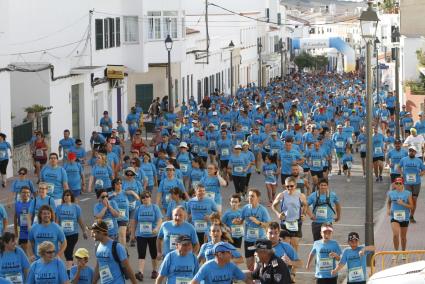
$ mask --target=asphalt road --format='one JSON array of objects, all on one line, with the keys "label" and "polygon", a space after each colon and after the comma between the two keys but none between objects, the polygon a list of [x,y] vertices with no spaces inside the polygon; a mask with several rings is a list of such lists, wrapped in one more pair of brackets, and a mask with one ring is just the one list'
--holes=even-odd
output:
[{"label": "asphalt road", "polygon": [[[361,241],[364,239],[365,199],[365,180],[362,176],[359,154],[354,153],[355,162],[353,166],[351,182],[347,184],[345,176],[337,176],[335,172],[330,178],[330,189],[336,192],[340,199],[342,207],[342,218],[335,226],[334,238],[345,248],[348,233],[352,231],[357,231],[360,235]],[[85,193],[80,198],[80,205],[84,213],[83,216],[85,224],[91,224],[93,221],[93,208],[97,201],[94,193]],[[312,245],[312,236],[311,232],[310,221],[306,221],[303,227],[303,238],[300,243],[300,248],[298,253],[300,258],[305,264],[307,257]],[[385,177],[383,183],[374,183],[374,209],[376,217],[384,204],[386,190],[388,189],[389,178]],[[313,283],[314,277],[313,268],[308,271],[299,268],[296,279],[297,283]],[[250,187],[258,188],[262,192],[263,200],[267,197],[264,185],[264,177],[255,173],[251,177]],[[81,233],[76,248],[82,247],[87,248],[94,256],[94,242],[92,239],[84,240]],[[136,248],[129,247],[130,261],[134,271],[137,271],[138,264]],[[149,279],[151,271],[151,266],[148,255],[145,270],[145,278],[144,283],[154,283],[154,280]],[[225,202],[234,191],[232,182],[228,187],[222,189],[223,199]],[[13,224],[12,217],[13,213],[11,208],[7,208],[9,216],[9,224]],[[95,259],[91,256],[89,264],[94,266]],[[340,273],[340,283],[346,277]],[[224,202],[223,204],[224,210],[230,206]],[[277,220],[276,216],[269,210],[273,219]],[[1,194],[0,198],[4,201],[4,194]],[[240,267],[245,269],[245,264]],[[87,174],[89,169],[86,169]]]}]

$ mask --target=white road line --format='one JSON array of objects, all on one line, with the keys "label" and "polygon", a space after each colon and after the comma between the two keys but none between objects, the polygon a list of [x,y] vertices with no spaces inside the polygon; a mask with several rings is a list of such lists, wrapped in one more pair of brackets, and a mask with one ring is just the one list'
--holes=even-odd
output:
[{"label": "white road line", "polygon": [[316,273],[314,272],[303,272],[297,271],[296,274],[302,274],[309,275],[313,275]]},{"label": "white road line", "polygon": [[85,198],[83,199],[79,200],[82,202],[92,199],[90,198]]}]

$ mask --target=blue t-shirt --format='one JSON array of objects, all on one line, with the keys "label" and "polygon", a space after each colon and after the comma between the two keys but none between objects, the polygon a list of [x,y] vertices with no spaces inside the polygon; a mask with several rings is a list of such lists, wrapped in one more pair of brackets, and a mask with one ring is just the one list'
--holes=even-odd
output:
[{"label": "blue t-shirt", "polygon": [[341,254],[341,250],[339,244],[334,240],[330,240],[326,242],[322,240],[314,241],[313,247],[310,253],[315,255],[316,257],[315,278],[333,278],[337,276],[331,276],[331,270],[336,269],[336,260],[328,255],[333,252],[339,255]]},{"label": "blue t-shirt", "polygon": [[131,194],[127,194],[127,191],[132,191],[138,195],[138,197],[143,190],[143,187],[141,183],[141,182],[135,179],[130,180],[124,179],[122,183],[122,189],[124,193],[125,191],[129,204],[129,209],[130,211],[134,210],[139,203],[135,196]]},{"label": "blue t-shirt", "polygon": [[[80,276],[78,281],[77,284],[92,284],[92,282],[94,271],[91,267],[87,266],[80,271]],[[77,271],[78,266],[72,266],[70,270],[70,278],[71,280],[75,278]]]},{"label": "blue t-shirt", "polygon": [[252,222],[249,217],[254,216],[259,222],[270,222],[271,218],[267,210],[263,205],[259,204],[255,208],[250,204],[246,204],[242,209],[241,213],[241,217],[245,222],[245,240],[249,242],[255,242],[257,239],[266,237],[265,230],[263,227]]},{"label": "blue t-shirt", "polygon": [[117,221],[129,221],[129,202],[126,194],[122,191],[119,194],[115,195],[111,195],[111,200],[115,201],[117,205],[119,213],[120,214],[118,218],[117,216]]},{"label": "blue t-shirt", "polygon": [[69,280],[67,274],[65,265],[62,260],[58,258],[54,258],[50,263],[44,263],[42,259],[40,259],[32,263],[28,274],[28,278],[27,283],[42,284],[60,284],[65,282]]},{"label": "blue t-shirt", "polygon": [[0,205],[0,232],[2,236],[3,232],[3,229],[4,231],[3,225],[3,223],[4,225],[3,220],[7,220],[8,216],[7,217],[7,213],[3,205],[1,203]]},{"label": "blue t-shirt", "polygon": [[71,190],[81,190],[81,184],[82,186],[81,180],[83,176],[84,178],[84,170],[80,163],[74,162],[70,163],[65,163],[64,166],[63,166],[67,174],[68,180],[68,185]]},{"label": "blue t-shirt", "polygon": [[186,256],[180,256],[177,251],[173,251],[166,255],[160,267],[159,271],[159,275],[167,277],[167,284],[176,284],[178,279],[180,282],[185,281],[185,283],[189,283],[193,279],[194,275],[198,272],[199,268],[199,264],[197,259],[195,255],[190,251]]},{"label": "blue t-shirt", "polygon": [[12,149],[10,143],[6,141],[2,141],[4,142],[0,142],[0,161],[7,160],[9,159],[9,154],[7,149],[11,150]]},{"label": "blue t-shirt", "polygon": [[153,237],[157,235],[152,232],[157,226],[158,222],[163,218],[160,208],[156,204],[146,205],[142,204],[136,208],[133,218],[136,223],[135,233],[136,237]]},{"label": "blue t-shirt", "polygon": [[91,174],[94,178],[95,185],[95,189],[104,189],[111,188],[112,186],[111,182],[111,178],[113,174],[112,172],[112,168],[109,166],[101,166],[96,164],[92,169],[92,173]]},{"label": "blue t-shirt", "polygon": [[29,179],[19,180],[21,179],[17,179],[13,181],[11,185],[10,191],[16,193],[16,197],[15,201],[19,201],[21,200],[20,195],[21,190],[23,186],[27,186],[29,187],[32,194],[36,191],[34,187],[33,182]]},{"label": "blue t-shirt", "polygon": [[421,179],[420,175],[421,171],[425,170],[425,166],[423,162],[418,158],[411,158],[409,156],[402,158],[400,161],[400,167],[402,171],[404,179],[405,184],[408,185],[414,185],[419,184],[421,183]]},{"label": "blue t-shirt", "polygon": [[276,183],[277,181],[276,176],[277,172],[277,165],[274,163],[265,163],[262,168],[263,174],[265,177],[265,182],[268,183]]},{"label": "blue t-shirt", "polygon": [[221,205],[222,203],[222,197],[220,188],[220,184],[218,178],[215,176],[210,176],[206,175],[201,181],[201,185],[202,183],[205,187],[206,193],[206,198],[208,198],[214,201],[217,205]]},{"label": "blue t-shirt", "polygon": [[242,209],[233,210],[231,209],[227,209],[223,215],[222,218],[222,222],[228,226],[231,230],[231,234],[232,238],[239,238],[243,237],[243,225],[236,225],[232,223],[233,220],[237,218],[241,218]]},{"label": "blue t-shirt", "polygon": [[178,226],[174,225],[174,221],[168,221],[161,224],[160,230],[158,234],[158,238],[163,239],[163,255],[165,255],[171,251],[175,250],[176,246],[176,240],[177,236],[184,234],[184,235],[188,235],[191,239],[193,245],[199,243],[196,231],[192,224],[185,222]]},{"label": "blue t-shirt", "polygon": [[205,284],[231,284],[235,280],[245,280],[245,274],[239,269],[237,265],[232,262],[227,263],[224,267],[220,267],[215,260],[211,260],[202,265],[198,272],[193,279],[199,282],[204,281]]},{"label": "blue t-shirt", "polygon": [[65,235],[62,229],[57,223],[51,223],[47,225],[41,224],[37,224],[33,225],[29,233],[29,240],[34,242],[33,252],[39,259],[38,250],[38,245],[45,241],[51,241],[55,246],[56,253],[59,249],[59,242],[63,243],[65,240]]},{"label": "blue t-shirt", "polygon": [[379,157],[383,157],[384,155],[384,143],[385,137],[381,133],[378,133],[374,134],[372,139],[373,141],[373,156],[374,158]]},{"label": "blue t-shirt", "polygon": [[182,182],[176,178],[170,179],[166,178],[162,180],[158,188],[157,193],[157,194],[161,194],[161,200],[163,209],[167,208],[168,203],[170,200],[170,190],[173,188],[178,187],[181,191],[186,192],[185,188]]},{"label": "blue t-shirt", "polygon": [[29,213],[32,215],[33,219],[33,223],[38,223],[38,212],[39,208],[43,205],[49,205],[55,212],[56,206],[53,198],[49,196],[47,196],[43,199],[39,196],[35,197],[37,198],[31,200],[30,202]]},{"label": "blue t-shirt", "polygon": [[[102,216],[102,221],[103,221],[107,224],[108,228],[108,235],[113,237],[117,235],[118,233],[118,227],[117,218],[113,216],[109,209],[107,209],[103,217]],[[94,216],[98,215],[102,210],[104,207],[103,203],[98,202],[94,207]],[[110,200],[109,202],[111,207],[115,210],[119,212],[119,209],[117,204],[114,200]]]},{"label": "blue t-shirt", "polygon": [[64,168],[59,166],[58,166],[54,168],[49,165],[47,165],[43,167],[41,171],[40,176],[41,181],[46,182],[48,185],[49,191],[48,195],[52,196],[55,199],[60,199],[62,198],[64,187],[63,189],[63,184],[68,182],[68,179],[67,174]]},{"label": "blue t-shirt", "polygon": [[297,151],[293,149],[287,151],[285,148],[278,153],[278,156],[281,162],[281,174],[286,175],[290,175],[292,170],[291,169],[293,162],[295,162],[302,159],[302,158],[301,154]]},{"label": "blue t-shirt", "polygon": [[367,277],[366,262],[367,264],[367,254],[373,253],[370,251],[365,251],[364,255],[360,257],[359,252],[365,247],[362,245],[353,250],[351,247],[344,248],[341,258],[338,264],[347,265],[348,273],[348,282],[353,283],[366,281]]},{"label": "blue t-shirt", "polygon": [[[211,241],[207,243],[205,243],[203,244],[200,249],[198,255],[198,259],[202,257],[205,261],[209,261],[214,259],[215,258],[215,254],[214,253],[213,248],[215,244]],[[231,253],[233,258],[240,258],[241,256],[241,254],[236,250],[232,250]]]},{"label": "blue t-shirt", "polygon": [[[106,244],[100,243],[96,250],[96,256],[99,268],[100,280],[101,284],[118,284],[118,283],[122,284],[126,283],[121,272],[119,264],[115,260],[112,253],[112,247],[113,241],[109,240]],[[119,243],[118,243],[116,247],[117,254],[119,259],[121,263],[127,259],[127,253],[124,247]]]},{"label": "blue t-shirt", "polygon": [[214,212],[217,212],[217,207],[215,203],[212,199],[206,197],[200,201],[196,196],[190,200],[187,203],[188,214],[192,215],[191,216],[191,222],[194,226],[197,232],[208,232],[210,226],[210,222],[205,220],[205,215],[210,215]]},{"label": "blue t-shirt", "polygon": [[15,213],[17,217],[17,221],[19,226],[19,239],[22,240],[27,240],[28,238],[28,224],[27,217],[30,211],[29,211],[31,203],[31,201],[26,202],[18,201],[15,204]]},{"label": "blue t-shirt", "polygon": [[[6,278],[10,280],[16,279],[17,280],[21,279],[22,283],[25,283],[24,269],[29,269],[30,265],[27,257],[23,250],[19,247],[16,247],[14,251],[4,251],[0,256],[0,276]],[[18,282],[20,281],[15,281]]]},{"label": "blue t-shirt", "polygon": [[64,157],[66,157],[67,154],[75,144],[75,140],[73,138],[69,137],[66,139],[64,138],[59,141],[59,145],[63,150]]},{"label": "blue t-shirt", "polygon": [[[327,194],[320,194],[318,202],[316,202],[318,194],[318,191],[312,193],[308,196],[307,201],[308,205],[313,207],[313,213],[316,217],[315,223],[333,223],[334,219],[335,212],[330,208],[335,208],[335,204],[340,202],[335,192],[330,192]],[[328,200],[330,204],[326,204]]]},{"label": "blue t-shirt", "polygon": [[393,219],[399,222],[404,222],[409,221],[410,215],[410,209],[404,206],[397,203],[399,199],[403,201],[404,203],[408,204],[409,199],[412,195],[411,191],[405,190],[401,191],[401,192],[397,190],[392,190],[387,193],[388,198],[391,202],[391,219]]},{"label": "blue t-shirt", "polygon": [[400,164],[400,160],[403,158],[408,156],[408,152],[405,149],[401,148],[400,150],[392,149],[392,150],[388,152],[387,157],[390,161],[391,167],[391,173],[394,174],[398,174],[398,169]]},{"label": "blue t-shirt", "polygon": [[153,186],[155,182],[155,181],[154,177],[157,176],[157,172],[155,167],[152,163],[148,162],[150,163],[141,163],[141,165],[140,167],[143,171],[148,180],[148,186]]},{"label": "blue t-shirt", "polygon": [[292,261],[299,260],[299,258],[296,252],[293,247],[289,244],[285,242],[280,241],[277,245],[273,246],[273,250],[276,256],[280,258],[286,255]]},{"label": "blue t-shirt", "polygon": [[250,163],[247,156],[242,154],[238,155],[231,155],[228,166],[232,169],[232,175],[237,176],[243,176],[243,177],[247,176],[247,172],[245,170],[249,163]]},{"label": "blue t-shirt", "polygon": [[74,234],[78,234],[79,230],[78,227],[79,225],[78,220],[81,216],[81,209],[79,205],[74,203],[69,204],[63,203],[57,207],[56,210],[56,216],[58,219],[58,223],[61,227],[66,237],[67,236],[74,235]]}]

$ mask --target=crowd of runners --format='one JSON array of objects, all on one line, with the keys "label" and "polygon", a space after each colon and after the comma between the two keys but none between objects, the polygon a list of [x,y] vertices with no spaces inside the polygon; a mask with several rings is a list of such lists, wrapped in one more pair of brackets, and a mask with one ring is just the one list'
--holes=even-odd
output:
[{"label": "crowd of runners", "polygon": [[[47,140],[41,132],[35,132],[31,144],[34,173],[23,167],[17,171],[18,177],[8,184],[6,178],[6,167],[14,152],[4,133],[0,135],[0,170],[3,187],[15,193],[12,216],[8,216],[4,207],[0,205],[0,233],[0,283],[124,283],[126,278],[133,283],[150,280],[159,283],[231,283],[235,280],[266,283],[295,283],[297,268],[314,266],[316,283],[337,283],[338,272],[346,267],[348,283],[366,283],[366,255],[374,252],[374,247],[361,245],[359,234],[352,231],[347,238],[348,247],[344,251],[333,237],[333,224],[341,219],[341,201],[329,182],[330,175],[344,175],[347,183],[351,182],[353,162],[360,164],[364,175],[373,168],[376,182],[383,182],[384,167],[389,169],[392,186],[388,192],[387,211],[390,217],[395,250],[406,250],[408,224],[415,223],[414,215],[422,177],[425,172],[423,153],[425,129],[425,117],[422,112],[417,120],[403,106],[400,115],[401,138],[395,138],[395,97],[386,87],[375,98],[373,144],[373,153],[366,153],[365,113],[365,84],[355,73],[345,74],[321,73],[313,74],[295,73],[282,80],[277,79],[261,90],[254,85],[239,88],[233,97],[216,91],[197,103],[193,97],[176,111],[169,107],[167,101],[154,100],[145,118],[140,106],[133,107],[124,121],[114,121],[106,111],[89,141],[91,150],[86,153],[82,139],[73,138],[69,130],[65,130],[58,149],[50,149]],[[307,260],[298,258],[299,242],[307,232],[312,234],[314,242]],[[91,212],[83,212],[79,204],[80,194],[92,194],[98,199]],[[257,189],[250,186],[251,175],[262,175],[265,186]],[[154,124],[154,132],[150,140],[143,139],[143,123]],[[128,249],[136,246],[138,264],[136,268],[130,266]],[[93,248],[79,247],[78,239],[94,238]],[[145,267],[148,249],[152,268],[148,277]],[[82,216],[93,216],[93,224],[86,227]],[[228,200],[222,196],[224,188],[235,191]],[[373,165],[365,165],[366,154],[373,154]],[[97,259],[94,268],[88,265],[89,256]],[[13,223],[14,230],[8,230],[8,223]],[[309,218],[312,225],[303,225]]]}]

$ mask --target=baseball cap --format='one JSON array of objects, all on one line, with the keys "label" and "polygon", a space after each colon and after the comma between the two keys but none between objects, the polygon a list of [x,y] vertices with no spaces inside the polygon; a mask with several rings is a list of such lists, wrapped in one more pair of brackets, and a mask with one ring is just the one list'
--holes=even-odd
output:
[{"label": "baseball cap", "polygon": [[75,257],[82,258],[89,258],[89,253],[87,249],[83,248],[79,248],[74,254]]},{"label": "baseball cap", "polygon": [[336,127],[338,128],[342,128],[344,127],[340,124]]},{"label": "baseball cap", "polygon": [[360,238],[358,233],[356,232],[350,232],[348,235],[348,241],[357,240],[361,239]]},{"label": "baseball cap", "polygon": [[214,129],[215,125],[212,123],[211,123],[207,126],[209,127],[213,127]]},{"label": "baseball cap", "polygon": [[394,143],[397,144],[401,144],[402,143],[401,139],[396,139]]},{"label": "baseball cap", "polygon": [[258,239],[253,246],[252,246],[247,249],[252,250],[264,249],[271,250],[272,248],[272,242],[270,240],[266,239]]},{"label": "baseball cap", "polygon": [[169,132],[167,130],[163,130],[162,132],[161,130],[161,136],[169,136]]},{"label": "baseball cap", "polygon": [[242,144],[242,146],[249,146],[250,145],[248,141],[244,141]]},{"label": "baseball cap", "polygon": [[235,144],[234,149],[242,149],[242,146],[240,145],[236,145]]},{"label": "baseball cap", "polygon": [[321,226],[321,232],[329,231],[333,232],[333,228],[331,224],[327,223],[323,223]]},{"label": "baseball cap", "polygon": [[72,152],[69,152],[67,156],[68,156],[68,160],[75,160],[76,158],[76,153]]},{"label": "baseball cap", "polygon": [[179,145],[180,148],[184,147],[182,148],[188,148],[188,146],[186,142],[181,142]]},{"label": "baseball cap", "polygon": [[412,146],[409,146],[408,150],[415,150],[413,151],[417,152],[417,150],[415,146],[411,145]]},{"label": "baseball cap", "polygon": [[217,112],[214,111],[212,114],[214,116],[218,115]]},{"label": "baseball cap", "polygon": [[175,169],[175,168],[172,164],[168,164],[166,167],[166,169]]},{"label": "baseball cap", "polygon": [[404,179],[402,177],[398,177],[394,179],[394,182],[398,182],[403,184],[404,183]]},{"label": "baseball cap", "polygon": [[219,252],[231,252],[236,250],[236,248],[234,246],[227,242],[219,242],[214,245],[213,250],[214,254],[218,253]]},{"label": "baseball cap", "polygon": [[273,132],[272,131],[271,136],[277,136],[277,132]]},{"label": "baseball cap", "polygon": [[135,171],[134,167],[129,167],[125,169],[125,174],[127,174],[127,172],[130,172],[134,174],[135,176],[136,174],[136,169]]},{"label": "baseball cap", "polygon": [[179,235],[176,239],[176,243],[192,243],[192,242],[191,238],[187,235]]}]

